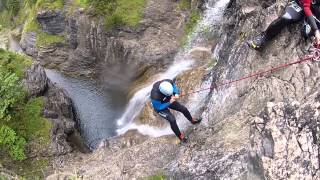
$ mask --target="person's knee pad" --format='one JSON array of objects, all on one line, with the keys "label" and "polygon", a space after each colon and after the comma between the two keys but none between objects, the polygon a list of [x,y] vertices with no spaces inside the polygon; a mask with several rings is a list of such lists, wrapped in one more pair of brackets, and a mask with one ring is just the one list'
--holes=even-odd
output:
[{"label": "person's knee pad", "polygon": [[283,16],[282,17],[283,19],[291,21],[296,21],[300,19],[303,15],[303,10],[297,3],[293,1],[294,2],[290,2],[288,6],[285,8],[285,12]]}]

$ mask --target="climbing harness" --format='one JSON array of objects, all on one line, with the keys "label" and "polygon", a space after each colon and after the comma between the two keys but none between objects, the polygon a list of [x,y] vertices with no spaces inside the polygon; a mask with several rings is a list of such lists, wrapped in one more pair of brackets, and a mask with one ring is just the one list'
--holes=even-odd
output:
[{"label": "climbing harness", "polygon": [[183,93],[179,96],[185,96],[197,93],[208,90],[212,90],[217,89],[220,87],[236,83],[240,81],[246,80],[252,78],[261,76],[265,74],[273,73],[280,70],[296,64],[301,64],[309,61],[313,61],[320,62],[320,45],[315,45],[309,49],[310,52],[311,53],[303,58],[300,58],[299,60],[289,63],[282,64],[278,66],[270,68],[270,69],[263,71],[258,71],[254,73],[248,75],[238,79],[225,82],[218,84],[215,83],[210,87],[198,90],[185,93]]}]

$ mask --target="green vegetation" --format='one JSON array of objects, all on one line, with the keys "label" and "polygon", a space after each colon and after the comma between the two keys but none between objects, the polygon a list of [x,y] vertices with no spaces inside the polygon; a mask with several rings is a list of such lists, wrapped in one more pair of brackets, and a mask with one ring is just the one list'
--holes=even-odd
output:
[{"label": "green vegetation", "polygon": [[62,9],[64,5],[64,0],[37,0],[36,5],[36,9],[39,10],[51,10]]},{"label": "green vegetation", "polygon": [[187,34],[191,33],[194,29],[194,28],[199,20],[201,16],[200,11],[198,10],[193,10],[191,13],[188,23],[187,22],[185,31]]},{"label": "green vegetation", "polygon": [[52,35],[45,32],[40,32],[37,37],[37,40],[36,45],[39,47],[40,46],[54,44],[60,43],[64,43],[65,41],[65,40],[64,36],[58,35]]},{"label": "green vegetation", "polygon": [[213,58],[211,58],[208,64],[208,67],[212,68],[217,65],[218,62],[217,59]]},{"label": "green vegetation", "polygon": [[185,46],[187,42],[188,38],[189,35],[193,32],[195,27],[200,19],[201,15],[201,12],[198,10],[192,10],[191,14],[190,15],[189,19],[185,27],[185,35],[181,40],[181,46]]},{"label": "green vegetation", "polygon": [[31,65],[31,60],[25,57],[0,49],[0,155],[8,154],[15,160],[23,160],[27,157],[24,152],[27,142],[32,141],[36,144],[39,149],[43,148],[48,145],[51,126],[51,123],[42,117],[41,114],[44,104],[42,98],[35,98],[27,99],[26,96],[27,95],[21,84],[25,69]]},{"label": "green vegetation", "polygon": [[90,0],[75,0],[74,3],[75,1],[75,5],[80,7],[85,8],[88,6],[88,1]]},{"label": "green vegetation", "polygon": [[150,176],[144,179],[147,180],[166,180],[166,178],[163,172],[158,172],[156,175]]},{"label": "green vegetation", "polygon": [[16,15],[20,9],[21,6],[20,1],[21,0],[2,0],[2,3],[5,9],[11,13],[12,15]]},{"label": "green vegetation", "polygon": [[92,10],[93,15],[105,16],[105,27],[108,31],[108,29],[122,26],[129,26],[133,27],[137,25],[139,22],[141,18],[141,14],[145,4],[145,0],[89,0],[88,2],[93,8],[93,12]]},{"label": "green vegetation", "polygon": [[8,28],[12,26],[11,16],[12,16],[9,11],[5,10],[1,12],[0,13],[0,31],[5,30],[3,29]]},{"label": "green vegetation", "polygon": [[178,5],[180,9],[185,10],[191,9],[191,0],[180,0],[179,5]]},{"label": "green vegetation", "polygon": [[25,32],[36,31],[34,32],[38,31],[39,27],[39,25],[36,19],[36,11],[34,7],[30,9],[26,21],[24,25],[23,31]]}]

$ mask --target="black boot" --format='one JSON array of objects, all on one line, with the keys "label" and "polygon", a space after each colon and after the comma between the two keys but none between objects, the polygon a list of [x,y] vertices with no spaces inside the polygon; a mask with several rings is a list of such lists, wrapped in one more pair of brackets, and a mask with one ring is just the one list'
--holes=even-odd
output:
[{"label": "black boot", "polygon": [[198,118],[193,118],[191,122],[193,124],[197,124],[201,122],[202,120],[202,118],[200,117]]},{"label": "black boot", "polygon": [[265,45],[266,41],[266,38],[264,34],[261,34],[259,35],[252,40],[247,41],[248,46],[253,49],[256,50],[260,49],[261,48]]}]

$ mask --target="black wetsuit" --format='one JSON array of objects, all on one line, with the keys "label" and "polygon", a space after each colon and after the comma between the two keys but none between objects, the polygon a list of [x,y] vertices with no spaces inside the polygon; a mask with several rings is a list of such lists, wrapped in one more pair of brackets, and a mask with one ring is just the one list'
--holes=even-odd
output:
[{"label": "black wetsuit", "polygon": [[171,83],[173,87],[173,95],[178,94],[180,93],[178,88],[173,81],[169,79],[165,79],[157,82],[154,84],[151,93],[151,98],[152,104],[155,110],[158,114],[164,118],[169,121],[171,128],[177,137],[180,138],[181,133],[177,125],[176,120],[174,116],[170,111],[169,109],[172,109],[180,112],[183,113],[186,118],[191,122],[192,122],[192,117],[190,113],[187,108],[179,103],[180,102],[175,101],[172,103],[170,103],[171,96],[166,96],[160,92],[159,87],[160,83],[164,81],[167,81]]},{"label": "black wetsuit", "polygon": [[[289,3],[285,10],[284,14],[271,23],[267,29],[264,33],[266,40],[270,40],[278,34],[279,34],[282,29],[286,26],[290,24],[294,23],[306,17],[307,19],[308,25],[309,23],[313,32],[318,29],[318,27],[319,23],[317,22],[315,17],[320,17],[319,3],[315,1],[309,0],[297,0]],[[308,34],[303,34],[306,36],[312,35],[310,34],[312,33]]]}]

